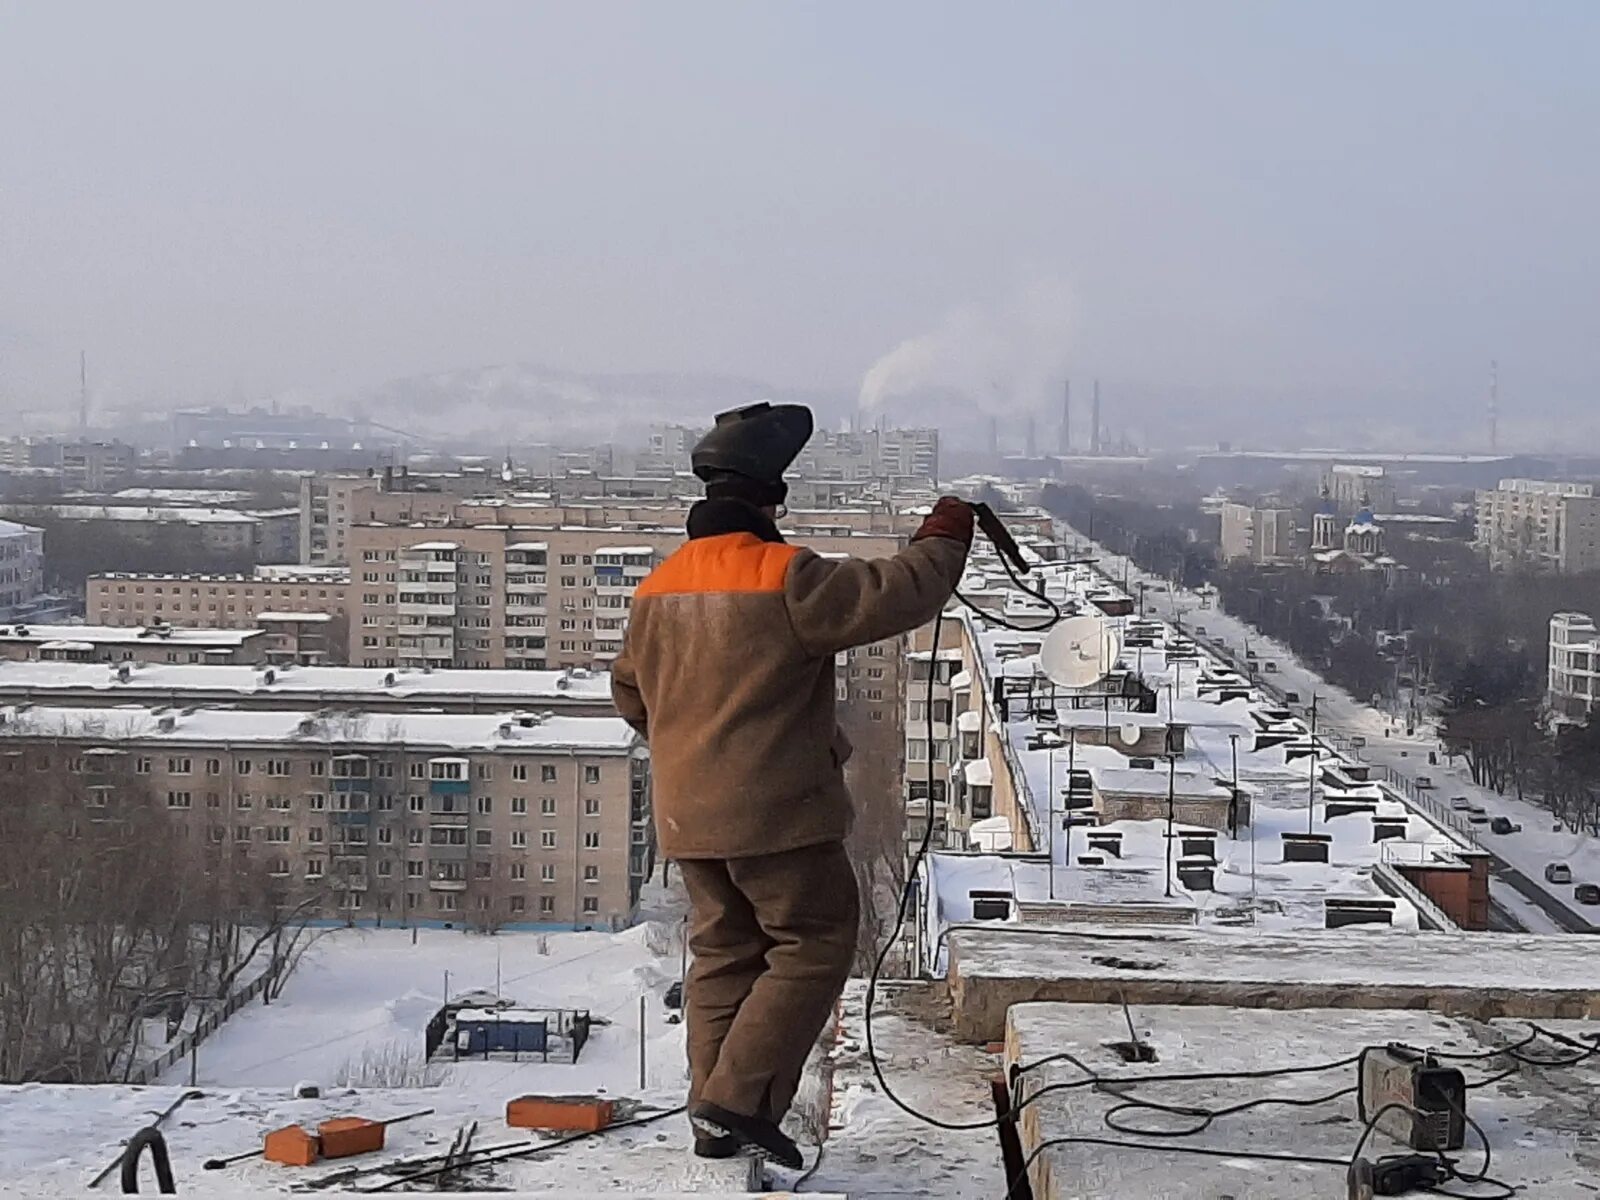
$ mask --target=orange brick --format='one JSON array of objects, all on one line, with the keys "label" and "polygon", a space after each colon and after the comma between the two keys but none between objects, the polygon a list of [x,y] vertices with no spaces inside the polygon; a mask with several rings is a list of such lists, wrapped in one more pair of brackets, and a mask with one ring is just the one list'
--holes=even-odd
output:
[{"label": "orange brick", "polygon": [[318,1139],[298,1125],[291,1125],[268,1133],[265,1139],[263,1155],[267,1161],[293,1166],[307,1166],[315,1164],[318,1157]]},{"label": "orange brick", "polygon": [[358,1117],[340,1117],[328,1120],[319,1125],[318,1132],[322,1157],[331,1159],[346,1157],[383,1149],[385,1139],[385,1126],[381,1123]]},{"label": "orange brick", "polygon": [[505,1121],[511,1127],[581,1132],[593,1132],[607,1127],[612,1120],[613,1106],[611,1101],[589,1096],[525,1096],[508,1101]]}]

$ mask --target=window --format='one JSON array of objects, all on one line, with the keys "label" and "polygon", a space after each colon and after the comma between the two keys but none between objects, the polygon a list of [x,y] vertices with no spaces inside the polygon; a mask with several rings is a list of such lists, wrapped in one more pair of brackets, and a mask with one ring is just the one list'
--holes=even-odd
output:
[{"label": "window", "polygon": [[526,781],[528,777],[528,772],[527,765],[519,763],[512,766],[511,771],[511,779],[518,781]]},{"label": "window", "polygon": [[152,760],[148,757],[141,756],[135,758],[135,763],[134,768],[136,773],[141,774],[150,774],[152,767]]},{"label": "window", "polygon": [[492,797],[482,796],[476,797],[476,810],[479,815],[488,815],[492,813],[493,806]]},{"label": "window", "polygon": [[508,898],[508,903],[509,911],[516,913],[523,913],[526,909],[526,897],[521,895],[513,895]]},{"label": "window", "polygon": [[526,863],[512,863],[509,867],[509,877],[513,880],[524,880],[526,877]]},{"label": "window", "polygon": [[509,833],[510,846],[514,848],[524,848],[528,845],[527,838],[527,834],[525,830],[514,830]]},{"label": "window", "polygon": [[557,845],[557,836],[555,830],[545,830],[541,832],[541,847],[545,849],[554,849]]},{"label": "window", "polygon": [[557,875],[557,869],[555,864],[549,863],[541,864],[540,873],[541,880],[545,882],[555,882]]},{"label": "window", "polygon": [[274,843],[288,843],[290,839],[290,826],[267,826],[264,831],[265,842]]},{"label": "window", "polygon": [[[376,874],[380,877],[388,878],[392,875],[393,862],[386,860],[380,860],[376,865]],[[386,840],[380,837],[379,841]]]},{"label": "window", "polygon": [[186,775],[191,773],[191,759],[187,757],[172,757],[168,759],[167,768],[168,773]]},{"label": "window", "polygon": [[583,834],[583,844],[585,849],[598,849],[600,845],[600,835],[599,831],[588,831]]},{"label": "window", "polygon": [[221,798],[219,793],[215,792],[208,792],[206,795],[206,804],[208,808],[219,808],[221,805]]},{"label": "window", "polygon": [[308,765],[308,773],[312,776],[320,777],[326,775],[326,763],[320,759],[314,759]]},{"label": "window", "polygon": [[322,861],[313,859],[307,861],[306,868],[306,875],[310,878],[316,878],[321,877],[324,873],[324,865]]},{"label": "window", "polygon": [[167,807],[175,809],[189,809],[191,805],[191,794],[187,791],[168,791],[167,796]]},{"label": "window", "polygon": [[325,832],[321,827],[313,826],[307,829],[307,840],[311,843],[320,843],[324,842]]},{"label": "window", "polygon": [[425,778],[427,765],[425,762],[412,762],[408,764],[408,778],[417,779]]},{"label": "window", "polygon": [[250,809],[253,805],[253,798],[251,794],[247,792],[238,792],[235,797],[235,805],[237,809]]},{"label": "window", "polygon": [[476,779],[483,780],[489,780],[493,778],[493,769],[492,764],[484,763],[474,765],[473,774]]},{"label": "window", "polygon": [[528,811],[528,803],[526,797],[513,797],[510,801],[510,811],[512,815],[526,815]]},{"label": "window", "polygon": [[541,895],[539,899],[539,910],[541,914],[548,915],[554,913],[554,897],[547,895]]},{"label": "window", "polygon": [[542,816],[555,816],[557,810],[555,797],[541,797],[540,804],[540,811]]},{"label": "window", "polygon": [[583,872],[583,878],[586,883],[594,883],[599,881],[599,866],[592,864],[584,865]]},{"label": "window", "polygon": [[[491,846],[493,843],[493,834],[491,830],[485,829],[479,829],[474,831],[474,844],[478,846]],[[489,864],[480,864],[486,867]]]},{"label": "window", "polygon": [[306,794],[308,808],[314,811],[323,811],[326,807],[326,794],[319,792],[312,792]]},{"label": "window", "polygon": [[558,781],[557,768],[554,764],[542,764],[540,770],[540,778],[542,783],[554,783]]},{"label": "window", "polygon": [[600,813],[600,799],[593,797],[585,798],[584,805],[586,816],[598,816]]},{"label": "window", "polygon": [[206,774],[213,776],[221,774],[221,761],[216,758],[208,758],[206,761]]},{"label": "window", "polygon": [[408,860],[406,864],[406,873],[408,877],[421,877],[424,872],[424,865],[422,861],[418,860]]},{"label": "window", "polygon": [[234,833],[234,841],[238,843],[243,843],[251,841],[251,827],[245,825],[235,826]]},{"label": "window", "polygon": [[265,766],[266,773],[270,776],[288,776],[291,772],[291,760],[285,759],[267,759]]},{"label": "window", "polygon": [[443,912],[453,912],[459,909],[459,896],[449,892],[437,895],[437,908]]},{"label": "window", "polygon": [[586,765],[584,768],[584,782],[587,784],[597,784],[601,782],[601,768],[597,765]]},{"label": "window", "polygon": [[246,775],[250,774],[253,768],[252,760],[245,758],[236,759],[234,765],[235,773],[239,775]]},{"label": "window", "polygon": [[381,826],[376,831],[376,841],[380,844],[391,844],[393,839],[393,829],[387,826]]},{"label": "window", "polygon": [[599,901],[598,897],[590,896],[585,896],[582,903],[583,913],[590,914],[598,913],[599,909]]},{"label": "window", "polygon": [[408,811],[415,813],[420,813],[424,811],[426,806],[426,800],[423,795],[413,794],[408,797]]},{"label": "window", "polygon": [[421,845],[424,840],[424,831],[420,829],[409,829],[407,832],[407,842],[411,845]]},{"label": "window", "polygon": [[485,880],[490,879],[492,872],[492,864],[487,861],[479,861],[474,863],[474,877],[478,879]]}]

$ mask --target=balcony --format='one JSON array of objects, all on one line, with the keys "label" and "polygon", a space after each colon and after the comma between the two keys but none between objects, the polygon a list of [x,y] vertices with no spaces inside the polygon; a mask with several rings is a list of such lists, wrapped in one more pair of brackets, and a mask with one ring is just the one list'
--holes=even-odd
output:
[{"label": "balcony", "polygon": [[453,795],[466,795],[471,793],[471,781],[466,779],[430,779],[429,784],[429,793],[434,796]]},{"label": "balcony", "polygon": [[346,776],[348,777],[336,777],[331,780],[332,791],[336,793],[370,793],[372,789],[372,778],[366,777]]},{"label": "balcony", "polygon": [[458,892],[466,890],[468,882],[464,876],[458,877],[450,873],[436,870],[429,873],[428,884],[430,890],[439,891]]},{"label": "balcony", "polygon": [[443,827],[465,827],[469,822],[469,814],[464,808],[455,810],[435,808],[428,815],[429,825]]},{"label": "balcony", "polygon": [[368,826],[371,822],[371,813],[367,811],[335,811],[330,814],[333,824],[341,826]]},{"label": "balcony", "polygon": [[358,859],[365,860],[369,853],[372,843],[364,842],[357,843],[347,842],[335,842],[329,848],[330,857],[336,860]]}]

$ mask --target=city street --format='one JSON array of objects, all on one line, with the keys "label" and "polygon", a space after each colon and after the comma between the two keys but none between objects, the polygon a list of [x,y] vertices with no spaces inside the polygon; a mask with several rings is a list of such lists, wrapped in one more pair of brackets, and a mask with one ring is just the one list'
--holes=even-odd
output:
[{"label": "city street", "polygon": [[[1600,908],[1581,906],[1573,899],[1576,884],[1600,881],[1600,838],[1568,829],[1538,805],[1474,785],[1464,760],[1447,760],[1425,722],[1412,737],[1388,715],[1353,698],[1305,666],[1284,647],[1211,605],[1209,599],[1142,572],[1137,566],[1096,546],[1099,570],[1120,583],[1125,577],[1133,595],[1143,582],[1145,611],[1173,622],[1242,671],[1254,664],[1257,682],[1305,712],[1316,699],[1318,730],[1342,750],[1380,768],[1386,779],[1413,807],[1467,835],[1493,856],[1491,894],[1501,924],[1510,920],[1534,932],[1597,933]],[[1547,884],[1544,870],[1551,863],[1565,863],[1571,870],[1572,883]],[[1500,835],[1490,832],[1490,820],[1504,815],[1521,831]],[[1246,648],[1256,656],[1252,664],[1246,660]],[[1068,544],[1081,539],[1068,530]]]}]

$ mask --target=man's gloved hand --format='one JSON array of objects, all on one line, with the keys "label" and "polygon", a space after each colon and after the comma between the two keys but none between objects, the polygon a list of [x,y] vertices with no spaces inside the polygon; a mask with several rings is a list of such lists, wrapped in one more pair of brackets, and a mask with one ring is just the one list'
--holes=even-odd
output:
[{"label": "man's gloved hand", "polygon": [[974,534],[974,514],[971,505],[965,501],[952,496],[946,496],[939,499],[930,514],[912,537],[912,542],[928,537],[943,537],[958,541],[970,548]]}]

